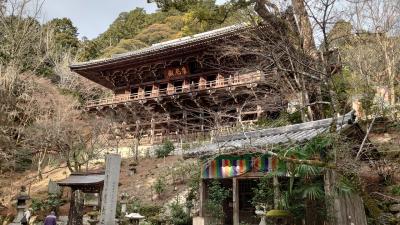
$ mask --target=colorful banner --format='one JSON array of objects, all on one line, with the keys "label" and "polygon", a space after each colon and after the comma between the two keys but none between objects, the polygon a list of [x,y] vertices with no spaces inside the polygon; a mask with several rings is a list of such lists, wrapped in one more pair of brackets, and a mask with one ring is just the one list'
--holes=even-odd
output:
[{"label": "colorful banner", "polygon": [[220,156],[213,160],[203,165],[203,171],[202,178],[229,178],[239,176],[251,171],[254,172],[269,172],[275,169],[277,165],[277,158],[267,155],[257,155],[259,156],[251,155],[243,155],[241,156]]}]

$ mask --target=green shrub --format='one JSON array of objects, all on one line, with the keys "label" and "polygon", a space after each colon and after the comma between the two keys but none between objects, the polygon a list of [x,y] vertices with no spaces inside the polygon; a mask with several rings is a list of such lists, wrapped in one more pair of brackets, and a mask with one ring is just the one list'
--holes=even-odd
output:
[{"label": "green shrub", "polygon": [[166,140],[162,145],[157,148],[155,152],[158,159],[159,158],[163,158],[167,156],[172,152],[176,149],[175,148],[172,142],[168,140]]},{"label": "green shrub", "polygon": [[192,221],[190,215],[186,212],[185,211],[182,205],[181,205],[177,202],[175,202],[170,205],[171,215],[170,222],[174,225],[191,225],[192,223]]},{"label": "green shrub", "polygon": [[182,144],[182,149],[185,151],[189,150],[191,147],[190,143],[186,143],[188,142]]},{"label": "green shrub", "polygon": [[218,180],[213,180],[210,185],[209,188],[209,197],[207,201],[206,202],[205,207],[207,211],[215,221],[212,221],[212,224],[220,224],[221,220],[224,218],[223,203],[229,196],[230,194],[230,190],[223,187]]},{"label": "green shrub", "polygon": [[160,196],[164,193],[166,188],[166,184],[164,179],[160,177],[158,177],[153,187],[156,193]]},{"label": "green shrub", "polygon": [[40,216],[45,216],[48,212],[53,211],[58,212],[58,208],[63,204],[63,202],[59,196],[52,194],[51,194],[46,198],[48,199],[32,199],[31,209],[32,207],[32,209],[35,213],[36,214]]},{"label": "green shrub", "polygon": [[21,149],[20,151],[16,151],[15,159],[16,161],[14,170],[18,172],[23,172],[27,170],[31,169],[32,165],[32,156],[28,150]]},{"label": "green shrub", "polygon": [[272,209],[274,204],[274,191],[272,182],[272,178],[265,176],[261,178],[259,183],[257,184],[257,188],[253,188],[254,197],[252,199],[252,203],[255,207],[259,206],[263,206],[267,209]]},{"label": "green shrub", "polygon": [[400,185],[395,185],[397,186],[393,186],[391,190],[391,192],[393,195],[400,196]]},{"label": "green shrub", "polygon": [[139,214],[143,215],[149,223],[150,224],[154,225],[155,224],[160,224],[162,219],[160,215],[161,215],[162,211],[162,206],[152,205],[143,205],[139,207]]}]

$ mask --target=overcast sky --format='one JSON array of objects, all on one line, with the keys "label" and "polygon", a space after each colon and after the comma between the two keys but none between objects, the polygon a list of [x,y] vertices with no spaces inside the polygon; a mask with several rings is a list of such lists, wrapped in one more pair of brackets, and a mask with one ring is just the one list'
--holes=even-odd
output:
[{"label": "overcast sky", "polygon": [[[78,27],[79,37],[85,36],[91,39],[106,31],[109,26],[117,17],[122,12],[129,11],[137,7],[145,8],[147,12],[154,12],[156,8],[155,4],[148,4],[146,0],[45,0],[43,7],[43,12],[45,20],[49,20],[53,18],[57,18],[68,17],[73,21],[74,25]],[[222,2],[225,0],[217,0],[217,2]]]}]

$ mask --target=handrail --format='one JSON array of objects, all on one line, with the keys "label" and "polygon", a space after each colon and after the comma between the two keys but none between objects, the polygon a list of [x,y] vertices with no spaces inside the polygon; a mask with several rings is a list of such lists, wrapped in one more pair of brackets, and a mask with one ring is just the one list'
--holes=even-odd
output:
[{"label": "handrail", "polygon": [[115,104],[138,100],[152,99],[158,97],[166,96],[193,91],[200,91],[221,88],[225,87],[243,85],[253,83],[261,80],[261,74],[257,72],[253,72],[253,73],[226,78],[222,79],[218,79],[210,81],[203,83],[195,83],[179,86],[173,87],[169,87],[165,89],[159,89],[156,91],[143,91],[139,93],[120,95],[115,95],[111,97],[88,101],[86,105],[87,108],[105,105]]}]

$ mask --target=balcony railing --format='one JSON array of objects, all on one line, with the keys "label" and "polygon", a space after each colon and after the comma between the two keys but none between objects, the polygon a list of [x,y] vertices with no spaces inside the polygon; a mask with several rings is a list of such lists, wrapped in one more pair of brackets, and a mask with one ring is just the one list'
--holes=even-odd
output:
[{"label": "balcony railing", "polygon": [[217,78],[216,80],[200,82],[199,83],[185,84],[181,86],[170,86],[164,89],[160,89],[148,91],[143,91],[138,93],[130,94],[123,94],[101,99],[88,101],[86,107],[89,108],[108,105],[117,104],[148,99],[152,99],[160,97],[192,92],[208,90],[245,85],[259,82],[262,78],[262,74],[259,72],[253,72],[246,74],[240,75],[227,78]]}]

